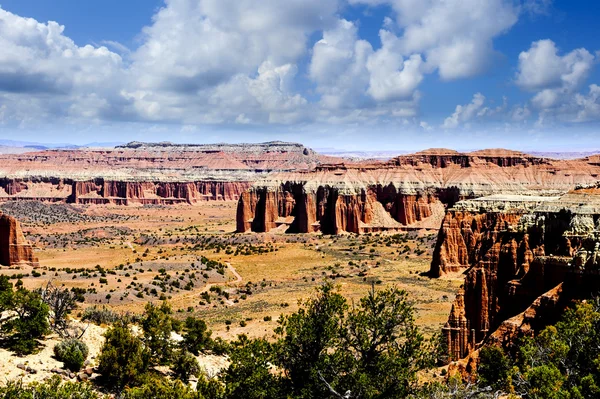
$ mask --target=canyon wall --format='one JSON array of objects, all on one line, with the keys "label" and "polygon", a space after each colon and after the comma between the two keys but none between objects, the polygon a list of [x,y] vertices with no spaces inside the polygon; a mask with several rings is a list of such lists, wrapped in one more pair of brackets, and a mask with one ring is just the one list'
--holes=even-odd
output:
[{"label": "canyon wall", "polygon": [[[430,218],[441,205],[451,207],[459,201],[494,195],[560,196],[580,184],[594,183],[600,175],[600,165],[587,158],[578,160],[553,160],[505,150],[487,150],[464,154],[442,149],[436,149],[395,158],[387,162],[352,164],[321,164],[311,171],[276,173],[258,181],[239,200],[237,218],[237,232],[267,232],[276,228],[298,233],[317,231],[333,234],[344,232],[361,233],[396,230],[412,227]],[[519,215],[505,216],[508,220],[496,220],[464,215],[466,219],[458,216],[444,220],[444,232],[448,237],[436,250],[439,254],[436,275],[468,265],[471,260],[467,254],[476,252],[478,236],[489,230],[495,222],[500,229],[503,223],[511,223]]]},{"label": "canyon wall", "polygon": [[350,189],[346,187],[323,185],[312,190],[302,183],[285,183],[275,187],[256,187],[242,194],[238,203],[237,220],[237,232],[253,231],[258,232],[266,232],[282,226],[290,233],[304,233],[320,231],[327,234],[338,234],[343,232],[360,233],[379,231],[397,230],[403,227],[425,219],[432,215],[432,205],[439,202],[435,196],[427,193],[403,194],[392,185],[385,186],[376,185]]},{"label": "canyon wall", "polygon": [[495,197],[460,202],[448,211],[440,230],[429,273],[436,278],[445,274],[464,270],[464,283],[457,295],[443,331],[451,358],[456,359],[463,358],[485,341],[506,345],[514,343],[517,336],[531,333],[556,320],[562,310],[572,299],[583,298],[598,292],[600,280],[600,197],[575,191],[559,198],[511,198],[503,202]]},{"label": "canyon wall", "polygon": [[23,200],[34,200],[83,204],[115,204],[119,205],[138,204],[160,204],[167,205],[181,203],[193,204],[201,201],[216,200],[238,200],[241,194],[251,186],[251,182],[243,181],[194,181],[190,182],[154,181],[131,181],[109,180],[99,178],[83,181],[61,178],[8,178],[0,179],[0,201]]},{"label": "canyon wall", "polygon": [[29,265],[34,267],[39,266],[38,258],[33,254],[33,248],[24,237],[18,221],[14,218],[0,213],[0,265],[7,266]]}]

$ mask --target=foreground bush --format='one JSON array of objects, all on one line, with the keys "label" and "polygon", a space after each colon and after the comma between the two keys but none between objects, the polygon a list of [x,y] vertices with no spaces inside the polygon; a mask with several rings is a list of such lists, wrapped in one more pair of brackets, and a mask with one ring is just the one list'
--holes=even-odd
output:
[{"label": "foreground bush", "polygon": [[139,384],[144,376],[148,369],[149,358],[148,353],[140,339],[132,334],[127,322],[123,321],[117,321],[105,334],[106,339],[100,353],[98,369],[103,378],[106,382],[107,386],[120,390],[129,385]]},{"label": "foreground bush", "polygon": [[89,353],[87,345],[82,341],[75,339],[68,339],[55,345],[54,352],[56,358],[64,363],[66,368],[75,372],[81,369]]},{"label": "foreground bush", "polygon": [[24,355],[32,353],[38,346],[38,339],[40,339],[50,332],[48,319],[49,317],[49,308],[42,300],[39,294],[22,288],[14,291],[12,285],[6,276],[0,276],[0,314],[2,315],[0,319],[0,330],[5,345],[19,354]]},{"label": "foreground bush", "polygon": [[535,399],[557,398],[600,398],[600,305],[596,303],[580,303],[573,309],[567,310],[556,325],[546,327],[534,338],[526,337],[513,350],[506,353],[500,348],[483,349],[478,369],[480,374],[480,386]]},{"label": "foreground bush", "polygon": [[4,399],[101,399],[108,398],[94,391],[91,385],[87,383],[77,383],[67,382],[63,383],[60,377],[56,375],[44,382],[38,382],[26,385],[21,381],[13,381],[9,382],[4,386],[0,386],[0,397]]}]

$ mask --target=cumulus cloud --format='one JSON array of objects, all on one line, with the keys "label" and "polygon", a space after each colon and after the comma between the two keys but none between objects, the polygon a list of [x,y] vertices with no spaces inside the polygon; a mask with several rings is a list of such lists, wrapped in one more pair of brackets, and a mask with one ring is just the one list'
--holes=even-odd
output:
[{"label": "cumulus cloud", "polygon": [[367,68],[370,73],[370,78],[368,92],[375,100],[384,101],[404,100],[412,97],[416,89],[424,78],[421,70],[422,64],[422,60],[420,54],[414,54],[405,59],[396,49],[399,45],[397,37],[389,31],[383,30],[380,33],[382,47],[370,57],[367,63]]},{"label": "cumulus cloud", "polygon": [[323,32],[323,38],[315,43],[309,69],[309,76],[317,85],[317,89],[321,96],[320,104],[326,109],[331,110],[359,107],[365,102],[364,95],[369,83],[369,72],[367,68],[367,62],[374,50],[369,42],[358,39],[357,28],[354,23],[344,20],[339,20],[334,28]]},{"label": "cumulus cloud", "polygon": [[[64,27],[55,22],[40,23],[33,19],[20,17],[0,8],[0,96],[0,100],[5,106],[5,114],[14,116],[19,112],[18,106],[28,102],[47,109],[39,115],[51,111],[69,117],[102,118],[103,114],[114,112],[112,105],[114,98],[117,94],[106,82],[117,84],[123,81],[123,63],[120,56],[104,47],[78,46],[64,34]],[[51,99],[45,108],[40,98]]]},{"label": "cumulus cloud", "polygon": [[133,70],[139,73],[140,87],[179,92],[194,92],[223,83],[240,73],[252,75],[263,62],[268,61],[275,65],[283,65],[296,62],[305,52],[308,37],[311,33],[331,26],[335,21],[334,15],[337,10],[337,0],[266,0],[258,2],[253,0],[167,0],[167,4],[154,16],[152,25],[143,30],[144,43],[133,55]]},{"label": "cumulus cloud", "polygon": [[553,41],[547,39],[534,42],[529,50],[520,53],[518,69],[516,80],[517,85],[528,90],[535,90],[555,88],[560,88],[567,91],[579,88],[583,82],[587,79],[595,61],[595,56],[585,49],[577,49],[568,53],[563,56],[559,55],[558,49]]},{"label": "cumulus cloud", "polygon": [[[437,73],[445,80],[469,77],[484,71],[496,55],[492,40],[513,27],[522,11],[541,12],[548,0],[493,0],[348,0],[352,3],[391,6],[393,19],[386,17],[379,33],[380,44],[360,39],[357,22],[341,19],[339,13],[346,2],[341,0],[166,0],[139,37],[140,47],[130,49],[115,41],[101,41],[101,45],[78,46],[65,33],[64,27],[55,22],[43,23],[0,9],[0,112],[3,123],[33,124],[35,118],[95,121],[172,122],[191,126],[209,124],[377,123],[396,123],[407,121],[426,130],[432,129],[426,122],[419,124],[420,85],[428,74]],[[573,95],[586,79],[595,57],[582,48],[561,56],[553,43],[538,42],[520,58],[517,85],[536,94],[530,106],[540,108],[555,107],[589,109],[580,118],[590,118],[594,111],[592,91],[577,98]],[[485,106],[485,97],[478,93],[470,104],[457,106],[455,112],[443,124],[450,128],[495,115],[506,109],[506,103],[497,107]],[[573,94],[570,104],[558,101],[562,89]],[[538,75],[532,72],[541,67],[547,69]],[[310,43],[316,37],[320,38],[311,48]]]},{"label": "cumulus cloud", "polygon": [[466,105],[457,105],[454,113],[450,116],[446,118],[444,122],[442,127],[446,129],[452,129],[458,127],[461,123],[466,123],[474,119],[483,110],[483,106],[486,98],[480,93],[476,93],[473,97],[472,101]]},{"label": "cumulus cloud", "polygon": [[398,25],[403,31],[398,40],[397,48],[401,55],[422,54],[430,71],[437,70],[441,78],[448,80],[473,76],[485,70],[494,56],[493,39],[508,30],[517,22],[520,9],[513,1],[503,0],[450,0],[444,1],[428,0],[350,0],[351,3],[359,3],[372,5],[389,4],[396,12]]},{"label": "cumulus cloud", "polygon": [[600,119],[600,115],[597,111],[597,85],[590,85],[588,94],[583,94],[579,92],[587,80],[597,61],[597,57],[584,48],[576,49],[561,55],[555,43],[547,39],[534,42],[528,50],[521,52],[515,82],[521,88],[535,93],[531,100],[531,104],[538,112],[538,126],[558,121],[581,122]]}]

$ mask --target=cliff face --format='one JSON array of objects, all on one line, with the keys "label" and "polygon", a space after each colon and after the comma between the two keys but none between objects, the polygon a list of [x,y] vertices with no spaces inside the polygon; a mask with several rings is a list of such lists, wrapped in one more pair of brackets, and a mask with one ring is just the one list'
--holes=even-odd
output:
[{"label": "cliff face", "polygon": [[209,200],[238,200],[241,194],[251,185],[247,182],[227,182],[209,181],[187,182],[140,182],[106,181],[102,179],[97,179],[93,181],[78,181],[72,183],[72,193],[69,198],[69,202],[84,204],[130,204],[134,203],[149,204],[164,204],[187,203],[191,204]]},{"label": "cliff face", "polygon": [[569,300],[585,297],[597,291],[600,281],[600,243],[597,238],[600,226],[600,199],[577,194],[545,200],[526,198],[526,202],[504,202],[500,211],[497,197],[486,201],[465,201],[457,204],[456,208],[449,210],[440,229],[438,240],[431,265],[431,275],[437,276],[466,269],[463,286],[457,295],[447,322],[443,329],[451,358],[458,359],[465,357],[484,341],[505,345],[513,343],[516,336],[530,333],[554,321]]},{"label": "cliff face", "polygon": [[23,265],[38,266],[38,260],[34,255],[32,246],[26,241],[23,235],[18,221],[14,218],[0,213],[0,265],[7,266]]},{"label": "cliff face", "polygon": [[432,214],[431,205],[437,201],[433,195],[424,194],[404,195],[392,186],[384,187],[380,185],[370,186],[351,191],[335,186],[326,185],[311,189],[300,183],[286,183],[276,187],[254,187],[240,197],[237,216],[237,232],[251,231],[266,232],[286,224],[288,232],[303,233],[318,231],[328,234],[338,234],[344,232],[358,233],[399,229],[405,226],[427,218]]},{"label": "cliff face", "polygon": [[153,181],[131,181],[107,180],[100,178],[82,181],[77,181],[69,179],[43,178],[9,179],[0,179],[0,201],[23,200],[35,200],[84,204],[115,204],[119,205],[138,204],[161,204],[165,205],[181,203],[193,204],[201,201],[218,200],[238,200],[241,194],[249,188],[252,183],[244,181],[213,181],[207,180],[187,182]]},{"label": "cliff face", "polygon": [[[283,224],[290,224],[289,232],[307,232],[318,230],[328,233],[351,232],[357,233],[399,229],[426,220],[434,214],[434,204],[442,203],[450,207],[459,201],[499,194],[507,195],[562,195],[580,184],[594,183],[600,175],[600,164],[590,159],[567,160],[553,160],[505,150],[484,150],[465,154],[443,149],[437,149],[395,158],[383,163],[348,164],[340,163],[319,165],[312,171],[273,174],[254,184],[238,208],[238,231],[268,231]],[[490,240],[495,222],[500,230],[505,223],[511,224],[519,215],[507,215],[498,220],[481,217],[460,217],[445,219],[444,234],[449,236],[438,249],[437,275],[463,268],[473,260],[467,254],[477,252],[481,245]],[[287,206],[280,205],[287,200]],[[255,202],[258,207],[249,206]]]}]

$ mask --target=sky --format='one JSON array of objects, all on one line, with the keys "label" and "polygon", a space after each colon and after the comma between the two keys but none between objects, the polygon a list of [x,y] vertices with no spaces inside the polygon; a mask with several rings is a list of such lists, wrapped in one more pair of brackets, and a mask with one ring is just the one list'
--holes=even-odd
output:
[{"label": "sky", "polygon": [[534,151],[579,151],[600,149],[600,47],[597,23],[600,12],[600,2],[589,0],[133,0],[0,0],[0,140],[82,144],[93,142],[164,141],[187,143],[294,141],[316,148],[355,151],[399,150],[410,151],[440,146],[462,150],[498,147]]}]

